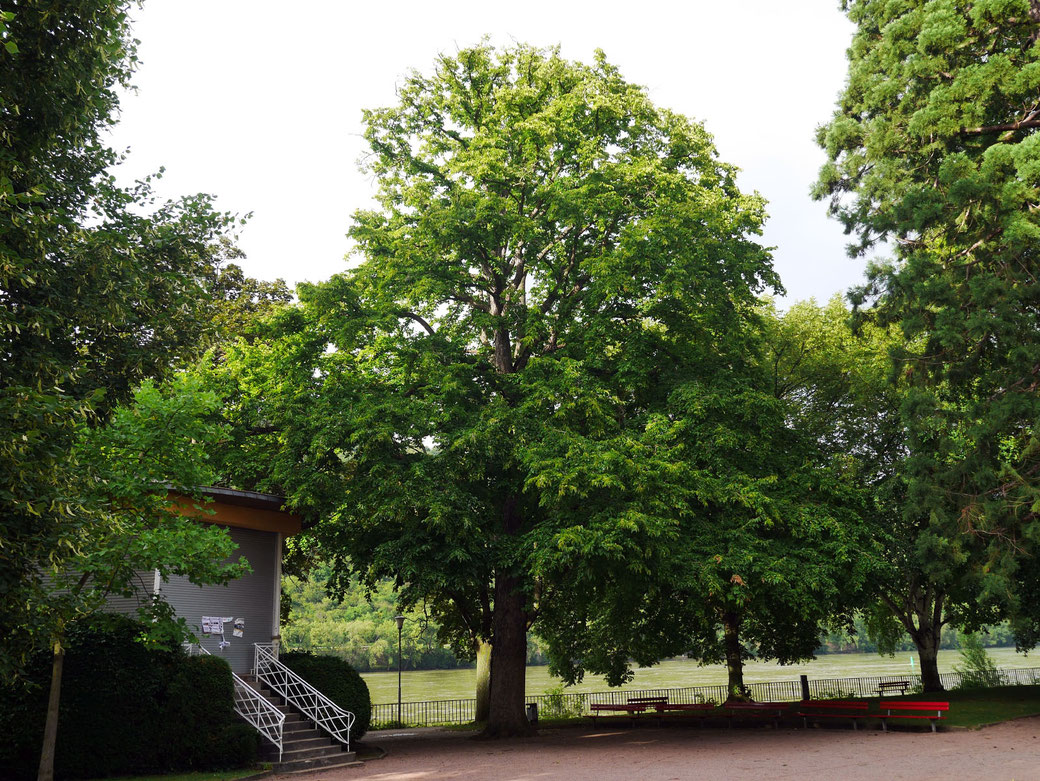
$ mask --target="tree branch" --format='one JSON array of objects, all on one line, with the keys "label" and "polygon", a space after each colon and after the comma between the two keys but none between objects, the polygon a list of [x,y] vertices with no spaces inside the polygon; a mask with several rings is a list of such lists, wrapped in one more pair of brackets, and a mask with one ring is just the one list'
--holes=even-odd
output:
[{"label": "tree branch", "polygon": [[1040,110],[1034,110],[1025,118],[1016,122],[1004,124],[974,127],[976,128],[964,128],[959,132],[963,135],[977,135],[994,132],[1001,132],[1006,131],[1013,132],[1018,130],[1035,128],[1040,127]]},{"label": "tree branch", "polygon": [[426,330],[430,336],[435,335],[435,331],[426,320],[417,314],[409,311],[401,311],[398,316],[410,319],[416,322]]}]

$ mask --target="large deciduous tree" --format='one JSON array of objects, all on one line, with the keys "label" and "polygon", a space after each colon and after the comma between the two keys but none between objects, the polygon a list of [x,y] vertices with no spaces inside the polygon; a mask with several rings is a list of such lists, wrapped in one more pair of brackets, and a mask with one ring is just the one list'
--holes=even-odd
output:
[{"label": "large deciduous tree", "polygon": [[[661,406],[657,432],[662,472],[676,477],[644,482],[654,502],[670,498],[678,522],[671,549],[636,573],[621,569],[616,577],[588,577],[579,562],[590,554],[579,545],[556,545],[539,557],[570,598],[545,605],[541,632],[550,639],[554,670],[570,682],[588,672],[603,673],[615,684],[627,678],[630,659],[647,666],[664,657],[685,654],[707,663],[727,663],[729,698],[747,698],[743,677],[744,662],[754,657],[787,663],[812,658],[825,625],[850,620],[879,561],[864,510],[866,494],[857,487],[852,454],[831,442],[832,419],[850,402],[846,375],[832,364],[852,362],[841,343],[803,321],[809,305],[797,306],[783,317],[765,304],[741,351],[743,361],[733,361],[713,376],[698,376],[697,362],[690,362]],[[589,500],[574,513],[589,512]]]},{"label": "large deciduous tree", "polygon": [[65,557],[63,524],[84,511],[73,444],[82,422],[100,423],[144,377],[166,375],[182,356],[197,350],[212,319],[207,302],[216,266],[225,252],[217,238],[228,228],[228,217],[214,212],[207,196],[155,205],[146,183],[128,189],[116,185],[107,169],[119,159],[103,142],[103,132],[115,121],[118,88],[127,86],[136,61],[128,20],[129,0],[13,0],[0,9],[0,419],[0,674],[16,673],[42,625],[24,612],[40,585],[40,572],[49,561]]},{"label": "large deciduous tree", "polygon": [[[868,283],[856,293],[856,303],[871,306],[882,322],[899,322],[906,339],[894,358],[909,389],[902,400],[908,451],[901,508],[906,525],[917,528],[909,547],[921,575],[914,604],[902,606],[925,620],[929,643],[936,641],[950,600],[975,610],[1002,610],[1026,622],[1031,611],[1015,583],[1040,534],[1037,512],[1040,453],[1035,427],[1040,416],[1040,340],[1036,245],[1040,232],[1040,135],[1040,5],[1032,0],[916,1],[901,3],[854,1],[843,4],[857,28],[849,53],[849,80],[834,117],[818,136],[830,159],[821,172],[816,195],[830,198],[831,210],[857,238],[852,251],[861,252],[888,241],[894,258],[870,267]],[[925,687],[939,687],[937,674]]]},{"label": "large deciduous tree", "polygon": [[762,201],[738,192],[734,169],[720,161],[703,127],[651,103],[642,89],[626,82],[600,53],[592,65],[567,62],[556,51],[517,46],[499,51],[482,44],[439,59],[431,74],[412,73],[400,87],[398,105],[365,113],[369,170],[379,184],[378,209],[356,213],[351,233],[363,261],[326,284],[300,288],[301,307],[288,310],[274,323],[281,339],[257,344],[230,360],[242,388],[254,389],[239,410],[258,432],[273,431],[264,480],[286,490],[296,508],[323,516],[318,531],[341,578],[393,576],[409,597],[430,596],[476,640],[492,642],[488,736],[529,731],[523,708],[526,633],[548,603],[570,599],[541,558],[562,547],[572,551],[576,577],[623,579],[657,565],[673,547],[685,501],[684,475],[671,466],[668,402],[680,384],[716,376],[742,360],[742,336],[760,290],[777,284],[767,252],[752,240],[762,222]]}]

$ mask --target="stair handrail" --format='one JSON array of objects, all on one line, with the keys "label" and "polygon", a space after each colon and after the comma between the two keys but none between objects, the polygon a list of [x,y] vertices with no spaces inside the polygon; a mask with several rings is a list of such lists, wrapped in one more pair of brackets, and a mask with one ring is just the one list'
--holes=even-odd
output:
[{"label": "stair handrail", "polygon": [[344,744],[348,752],[350,749],[350,731],[355,721],[355,715],[342,708],[280,661],[275,657],[273,644],[254,643],[254,674],[257,680],[263,683],[306,717],[336,740]]},{"label": "stair handrail", "polygon": [[[284,730],[285,714],[262,695],[246,681],[232,671],[234,686],[234,711],[256,729],[263,737],[276,746],[278,750],[278,761],[281,762],[284,743]],[[212,655],[201,644],[185,643],[185,649],[189,656],[196,655]]]}]

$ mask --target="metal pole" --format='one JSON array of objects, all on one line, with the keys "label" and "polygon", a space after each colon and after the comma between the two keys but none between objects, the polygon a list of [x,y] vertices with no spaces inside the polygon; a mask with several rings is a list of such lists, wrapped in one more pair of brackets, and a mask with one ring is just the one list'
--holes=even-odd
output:
[{"label": "metal pole", "polygon": [[403,724],[401,717],[402,705],[402,631],[405,618],[403,615],[398,615],[394,617],[397,623],[399,632],[398,653],[398,692],[397,715],[397,721],[399,727]]}]

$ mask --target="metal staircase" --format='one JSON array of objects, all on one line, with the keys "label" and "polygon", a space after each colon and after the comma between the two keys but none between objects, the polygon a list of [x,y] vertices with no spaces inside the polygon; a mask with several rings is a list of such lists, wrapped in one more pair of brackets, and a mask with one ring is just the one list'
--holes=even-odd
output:
[{"label": "metal staircase", "polygon": [[354,752],[345,750],[345,744],[331,739],[327,732],[318,728],[292,706],[288,704],[276,693],[250,675],[245,678],[251,685],[256,687],[260,695],[273,703],[284,716],[284,730],[281,748],[266,743],[261,750],[261,758],[275,763],[275,770],[280,773],[303,772],[309,770],[361,765]]},{"label": "metal staircase", "polygon": [[[234,711],[257,730],[265,740],[260,755],[274,763],[278,772],[301,772],[312,769],[359,765],[355,753],[349,750],[349,733],[355,719],[353,714],[341,708],[278,660],[271,645],[255,644],[254,649],[254,669],[252,674],[242,677],[232,672],[235,688]],[[210,654],[202,646],[194,644],[186,646],[189,654]]]}]

